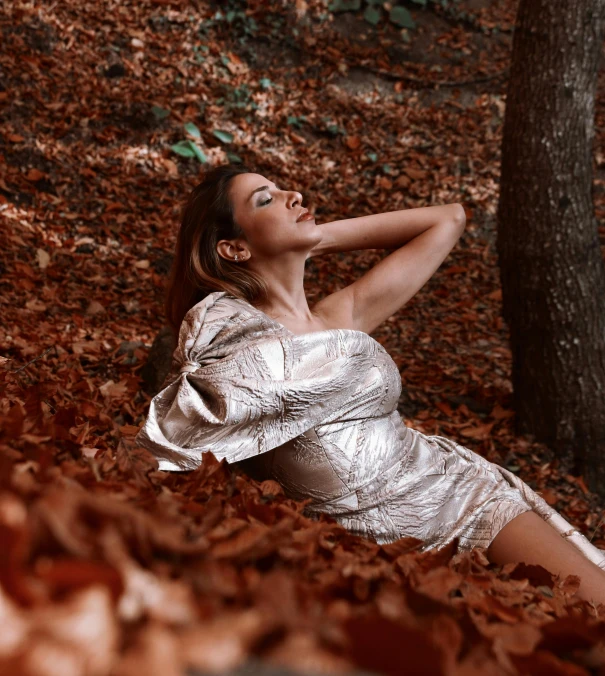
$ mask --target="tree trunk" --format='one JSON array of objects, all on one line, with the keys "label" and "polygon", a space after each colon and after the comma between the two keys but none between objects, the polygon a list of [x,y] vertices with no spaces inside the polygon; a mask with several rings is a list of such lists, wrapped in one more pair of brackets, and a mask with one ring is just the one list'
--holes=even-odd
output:
[{"label": "tree trunk", "polygon": [[593,208],[592,189],[595,94],[603,36],[605,0],[520,0],[514,38],[503,133],[500,200],[497,214],[498,228],[497,243],[502,287],[504,317],[509,327],[513,364],[512,375],[517,434],[529,433],[555,450],[564,470],[585,474],[590,487],[605,497],[605,270],[599,246],[598,227]]}]

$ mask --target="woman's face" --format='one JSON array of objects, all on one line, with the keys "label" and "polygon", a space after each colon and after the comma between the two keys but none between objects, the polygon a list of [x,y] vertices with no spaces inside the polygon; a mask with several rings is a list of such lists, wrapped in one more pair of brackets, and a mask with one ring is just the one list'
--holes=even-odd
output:
[{"label": "woman's face", "polygon": [[[302,205],[302,195],[297,191],[283,190],[261,175],[255,173],[237,174],[232,180],[230,186],[230,196],[233,202],[235,219],[244,232],[247,240],[243,245],[250,253],[244,256],[260,259],[267,259],[289,252],[299,251],[305,255],[322,239],[322,233],[313,218],[297,222],[297,218],[307,208]],[[229,248],[227,239],[219,242],[219,251],[231,259],[235,253],[240,253],[241,249]]]}]

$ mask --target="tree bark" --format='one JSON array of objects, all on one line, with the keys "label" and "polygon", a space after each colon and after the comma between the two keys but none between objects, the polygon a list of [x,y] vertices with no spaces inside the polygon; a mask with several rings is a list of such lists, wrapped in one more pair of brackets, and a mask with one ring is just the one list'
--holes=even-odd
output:
[{"label": "tree bark", "polygon": [[500,199],[497,216],[498,227],[497,242],[503,297],[504,318],[510,330],[516,433],[532,433],[536,439],[549,445],[556,452],[564,470],[585,474],[590,487],[605,497],[605,268],[601,254],[592,197],[594,122],[596,85],[602,47],[605,16],[605,0],[520,0],[515,30],[503,132]]}]

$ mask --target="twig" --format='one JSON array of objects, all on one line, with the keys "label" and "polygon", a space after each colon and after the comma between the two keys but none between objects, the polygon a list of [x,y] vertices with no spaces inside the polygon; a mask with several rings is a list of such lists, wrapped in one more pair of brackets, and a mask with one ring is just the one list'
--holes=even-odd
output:
[{"label": "twig", "polygon": [[22,370],[47,354],[50,350],[55,349],[55,353],[57,354],[56,349],[56,345],[55,347],[54,345],[50,347],[43,353],[23,366],[13,370],[9,371],[11,373],[17,373],[17,372]]}]

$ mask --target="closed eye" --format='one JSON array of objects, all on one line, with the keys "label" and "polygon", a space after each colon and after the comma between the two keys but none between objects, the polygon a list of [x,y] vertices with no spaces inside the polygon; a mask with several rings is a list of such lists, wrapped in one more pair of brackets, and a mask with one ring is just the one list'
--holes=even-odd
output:
[{"label": "closed eye", "polygon": [[[272,201],[272,198],[268,198],[267,200],[263,202],[258,202],[259,206],[264,206],[268,204]],[[275,188],[276,190],[280,190],[276,185]]]}]

